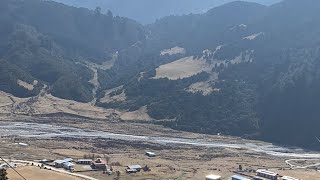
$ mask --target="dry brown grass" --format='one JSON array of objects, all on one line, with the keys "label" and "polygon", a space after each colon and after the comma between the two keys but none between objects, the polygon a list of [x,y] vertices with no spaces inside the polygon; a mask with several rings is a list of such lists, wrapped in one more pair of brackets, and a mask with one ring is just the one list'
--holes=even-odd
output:
[{"label": "dry brown grass", "polygon": [[[15,169],[21,174],[28,180],[80,180],[80,178],[78,178],[68,175],[60,173],[55,172],[50,170],[42,169],[38,168],[40,167],[24,166],[26,167],[19,167]],[[11,180],[21,180],[22,178],[16,173],[11,169],[9,169],[8,172],[8,178]]]},{"label": "dry brown grass", "polygon": [[45,94],[40,96],[29,98],[17,98],[10,94],[0,91],[0,114],[8,114],[12,113],[22,115],[41,115],[57,113],[66,113],[79,116],[91,118],[101,119],[105,119],[112,114],[121,114],[117,111],[112,109],[107,109],[96,107],[88,103],[82,103],[70,100],[67,100],[55,97],[50,94]]},{"label": "dry brown grass", "polygon": [[139,109],[135,111],[130,112],[126,112],[124,113],[119,117],[123,120],[136,120],[145,121],[153,119],[148,115],[147,108],[148,107],[144,106]]},{"label": "dry brown grass", "polygon": [[164,78],[167,78],[171,80],[176,80],[185,78],[190,77],[199,73],[204,72],[209,72],[212,70],[212,66],[208,64],[207,64],[205,60],[201,58],[200,59],[196,59],[192,56],[188,57],[186,57],[170,63],[163,65],[156,69],[156,77],[155,75],[154,79]]}]

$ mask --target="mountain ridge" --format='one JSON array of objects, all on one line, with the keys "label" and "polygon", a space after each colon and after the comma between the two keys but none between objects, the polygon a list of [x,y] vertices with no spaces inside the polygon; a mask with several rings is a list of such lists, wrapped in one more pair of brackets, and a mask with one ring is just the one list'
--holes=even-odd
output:
[{"label": "mountain ridge", "polygon": [[[234,1],[235,0],[204,0],[200,1],[190,0],[164,0],[160,1],[152,0],[142,0],[136,1],[120,0],[109,0],[105,1],[99,0],[92,1],[82,0],[55,0],[58,2],[64,3],[70,5],[78,7],[85,7],[90,9],[94,9],[99,6],[106,14],[110,10],[116,15],[127,17],[134,19],[144,24],[148,24],[152,23],[156,20],[167,16],[174,15],[199,14],[205,13],[207,11],[212,8]],[[269,5],[280,2],[282,0],[246,0],[252,2],[256,2],[260,4]]]}]

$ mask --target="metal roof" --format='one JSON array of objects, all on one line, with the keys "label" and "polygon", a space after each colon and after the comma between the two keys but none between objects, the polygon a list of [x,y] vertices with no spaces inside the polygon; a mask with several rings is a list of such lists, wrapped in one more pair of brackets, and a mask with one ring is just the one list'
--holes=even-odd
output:
[{"label": "metal roof", "polygon": [[149,154],[154,154],[155,156],[155,153],[151,152],[145,152]]},{"label": "metal roof", "polygon": [[18,145],[24,146],[28,146],[28,144],[24,143],[20,143],[22,142],[18,143]]},{"label": "metal roof", "polygon": [[62,164],[64,164],[64,166],[71,167],[69,166],[74,166],[74,164],[70,162],[66,162]]},{"label": "metal roof", "polygon": [[126,172],[137,172],[137,170],[135,169],[126,169]]},{"label": "metal roof", "polygon": [[267,180],[265,178],[257,176],[253,176],[255,177],[252,179],[263,180]]},{"label": "metal roof", "polygon": [[299,180],[299,179],[288,176],[283,176],[282,179],[285,180]]},{"label": "metal roof", "polygon": [[250,179],[239,175],[235,175],[231,177],[234,178],[235,178],[239,180],[250,180]]},{"label": "metal roof", "polygon": [[131,165],[127,167],[130,169],[141,169],[143,168],[139,165]]},{"label": "metal roof", "polygon": [[55,160],[54,163],[61,164],[65,163],[67,161],[63,160]]},{"label": "metal roof", "polygon": [[146,152],[147,156],[148,155],[156,156],[156,154],[152,152]]},{"label": "metal roof", "polygon": [[92,161],[92,159],[78,159],[78,163],[80,161]]},{"label": "metal roof", "polygon": [[217,175],[210,175],[206,176],[206,179],[209,180],[217,180],[221,179],[221,176]]},{"label": "metal roof", "polygon": [[69,162],[74,160],[71,158],[67,158],[63,160],[66,162]]},{"label": "metal roof", "polygon": [[272,176],[277,176],[278,174],[273,172],[262,169],[260,169],[255,172],[259,173]]}]

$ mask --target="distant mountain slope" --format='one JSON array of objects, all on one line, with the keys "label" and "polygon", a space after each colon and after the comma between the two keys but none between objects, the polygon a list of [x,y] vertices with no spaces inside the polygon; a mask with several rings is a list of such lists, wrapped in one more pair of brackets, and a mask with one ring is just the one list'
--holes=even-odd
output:
[{"label": "distant mountain slope", "polygon": [[90,11],[86,9],[79,9],[48,1],[43,1],[39,4],[39,0],[31,0],[26,3],[20,3],[16,7],[15,11],[20,12],[17,16],[16,21],[33,26],[39,31],[53,38],[54,41],[65,48],[67,48],[67,52],[73,52],[73,55],[91,55],[93,59],[102,59],[109,58],[109,53],[112,53],[117,50],[125,48],[144,38],[143,27],[134,21],[126,18],[114,17],[111,15],[104,15],[97,11]]},{"label": "distant mountain slope", "polygon": [[[92,71],[79,62],[86,61],[99,62],[99,63],[110,60],[115,51],[126,48],[138,41],[144,41],[144,32],[143,27],[134,21],[124,18],[103,15],[98,12],[75,8],[53,2],[36,0],[20,1],[4,0],[0,2],[0,48],[0,57],[1,63],[0,68],[1,80],[0,90],[8,91],[17,96],[23,97],[38,94],[44,83],[48,86],[48,90],[58,97],[86,102],[90,101],[93,97],[92,90],[92,85],[89,81],[92,77]],[[21,85],[21,81],[32,85],[34,81],[38,82],[35,89],[27,89]]]},{"label": "distant mountain slope", "polygon": [[[156,20],[166,16],[173,15],[180,15],[194,13],[203,13],[210,9],[224,4],[235,0],[172,0],[115,0],[55,0],[55,1],[79,7],[84,7],[94,9],[99,6],[105,12],[110,9],[115,15],[118,15],[131,18],[145,24],[152,23]],[[266,5],[270,5],[282,1],[280,0],[246,0],[251,2],[255,2]]]},{"label": "distant mountain slope", "polygon": [[223,45],[227,41],[234,41],[240,39],[245,36],[248,32],[247,26],[242,29],[235,26],[244,25],[246,26],[253,23],[258,19],[263,17],[266,13],[268,7],[255,3],[249,3],[237,1],[230,3],[211,9],[207,13],[199,15],[173,16],[169,16],[161,19],[149,26],[150,34],[148,37],[148,42],[151,47],[149,48],[156,48],[158,51],[167,47],[178,45],[189,49],[190,50],[196,50],[201,51],[209,47],[213,48],[219,45]]},{"label": "distant mountain slope", "polygon": [[[161,19],[155,23],[147,26],[147,37],[146,44],[139,44],[121,53],[119,59],[108,73],[120,78],[109,81],[110,88],[125,85],[109,96],[117,96],[124,92],[127,100],[104,103],[100,101],[99,106],[120,108],[136,110],[147,105],[148,114],[154,119],[158,119],[157,123],[183,130],[215,134],[220,133],[238,135],[253,138],[261,138],[275,142],[308,147],[318,147],[315,137],[320,135],[316,127],[320,127],[319,114],[315,109],[318,105],[319,96],[316,92],[320,83],[317,69],[319,62],[320,22],[318,9],[320,5],[319,1],[313,0],[302,1],[296,0],[288,0],[282,3],[269,7],[253,3],[237,2],[230,3],[213,9],[202,15],[171,16]],[[174,49],[183,49],[182,53],[174,53]],[[166,54],[162,52],[171,52]]]}]

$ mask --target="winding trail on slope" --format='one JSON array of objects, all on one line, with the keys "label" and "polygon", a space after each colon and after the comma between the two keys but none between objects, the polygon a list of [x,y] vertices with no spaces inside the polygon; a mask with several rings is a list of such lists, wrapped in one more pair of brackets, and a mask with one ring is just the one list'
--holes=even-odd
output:
[{"label": "winding trail on slope", "polygon": [[93,85],[92,94],[93,98],[91,102],[88,102],[92,105],[95,105],[97,101],[97,97],[96,97],[98,89],[100,88],[100,84],[98,80],[98,68],[96,64],[85,61],[81,62],[76,62],[76,64],[80,64],[86,67],[92,71],[93,73],[92,80],[91,78],[88,82],[92,84]]},{"label": "winding trail on slope", "polygon": [[261,142],[236,142],[232,143],[222,140],[211,140],[197,139],[177,138],[167,137],[145,136],[123,134],[119,134],[101,131],[96,131],[71,127],[45,124],[34,123],[16,122],[0,122],[0,136],[18,136],[22,137],[45,138],[55,138],[62,137],[81,138],[79,139],[88,138],[97,138],[130,141],[145,142],[161,144],[169,144],[184,145],[204,147],[213,148],[221,148],[244,149],[253,152],[264,153],[270,155],[279,157],[320,159],[320,152],[314,152],[310,153],[302,149],[294,148],[287,148],[274,145],[269,143]]},{"label": "winding trail on slope", "polygon": [[93,99],[90,103],[93,105],[95,105],[97,101],[97,97],[96,96],[98,88],[99,90],[100,84],[98,80],[98,70],[95,68],[91,66],[88,66],[88,67],[93,73],[93,78],[88,82],[92,84],[93,84],[94,88],[92,89]]}]

